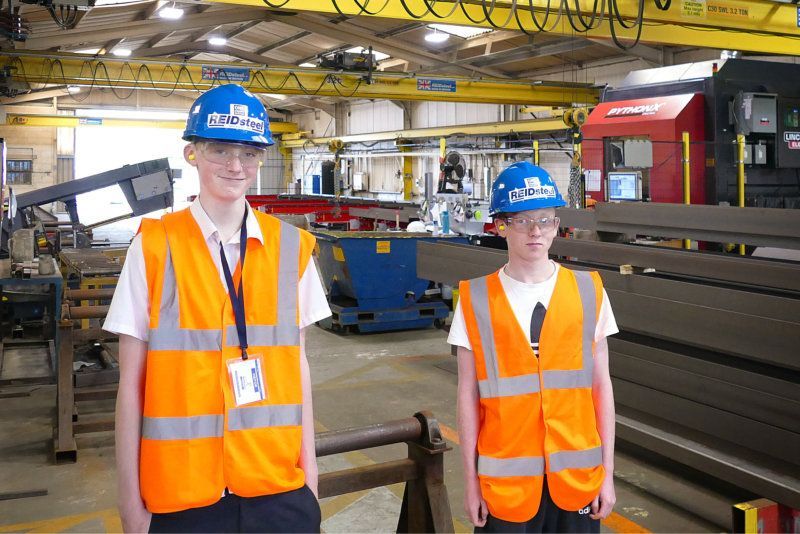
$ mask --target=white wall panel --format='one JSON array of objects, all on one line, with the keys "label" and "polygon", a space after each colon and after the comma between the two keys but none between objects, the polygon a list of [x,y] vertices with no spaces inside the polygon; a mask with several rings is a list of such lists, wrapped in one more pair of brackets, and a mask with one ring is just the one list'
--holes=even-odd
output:
[{"label": "white wall panel", "polygon": [[349,129],[348,134],[356,134],[403,129],[403,110],[398,106],[388,101],[377,101],[373,102],[357,103],[350,106]]},{"label": "white wall panel", "polygon": [[456,103],[448,102],[415,102],[412,106],[412,128],[421,128],[491,122],[499,121],[500,115],[500,106],[491,104]]}]

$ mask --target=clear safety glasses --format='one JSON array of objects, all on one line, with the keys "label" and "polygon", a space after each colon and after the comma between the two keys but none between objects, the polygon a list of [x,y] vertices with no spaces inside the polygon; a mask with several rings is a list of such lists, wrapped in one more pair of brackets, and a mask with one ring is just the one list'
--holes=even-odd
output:
[{"label": "clear safety glasses", "polygon": [[507,222],[512,229],[518,232],[528,232],[533,229],[534,225],[538,227],[540,231],[545,231],[554,229],[558,227],[560,221],[559,217],[541,217],[537,218],[519,217],[511,217],[506,220]]},{"label": "clear safety glasses", "polygon": [[210,142],[202,142],[197,145],[207,161],[222,165],[230,165],[237,158],[244,169],[257,169],[262,165],[266,154],[266,150],[250,145],[234,143]]}]

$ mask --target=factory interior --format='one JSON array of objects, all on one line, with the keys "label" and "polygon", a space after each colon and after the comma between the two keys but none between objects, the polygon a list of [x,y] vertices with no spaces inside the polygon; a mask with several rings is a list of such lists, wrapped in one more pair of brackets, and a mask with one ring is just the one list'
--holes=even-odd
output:
[{"label": "factory interior", "polygon": [[[126,335],[105,330],[125,266],[157,220],[204,208],[193,144],[205,138],[186,134],[204,96],[231,84],[264,107],[267,135],[245,198],[260,224],[299,234],[331,313],[305,327],[294,303],[301,338],[270,349],[300,346],[308,365],[313,412],[321,533],[472,532],[470,469],[465,469],[462,395],[464,346],[447,343],[454,321],[470,335],[481,389],[512,341],[496,331],[534,336],[510,311],[486,332],[476,280],[508,275],[516,222],[533,232],[551,222],[555,237],[543,256],[559,273],[596,274],[619,331],[606,339],[613,410],[610,474],[617,504],[599,523],[602,533],[693,532],[800,533],[800,5],[797,0],[28,0],[7,0],[0,8],[0,297],[0,532],[118,532],[134,530],[120,514],[117,440]],[[240,298],[247,292],[248,328],[242,331],[227,265],[226,314],[217,330],[239,332],[244,360],[251,313],[285,315],[280,299],[299,283],[283,287],[284,249],[262,261],[280,266],[275,291],[241,290],[248,233],[241,222]],[[555,190],[555,219],[503,219],[498,195],[526,195]],[[151,269],[157,253],[140,245],[135,256],[154,303],[168,283]],[[543,173],[511,193],[498,186],[521,165]],[[157,343],[144,341],[148,382],[159,364]],[[167,268],[187,261],[168,231]],[[206,441],[235,446],[231,411],[224,431]],[[559,489],[551,454],[542,477],[555,495]],[[481,424],[490,425],[492,400],[480,389]],[[541,371],[542,426],[548,425],[546,372]],[[177,287],[174,296],[206,291],[199,273],[192,288]],[[224,342],[210,354],[224,378]],[[491,436],[486,430],[477,441],[482,461]],[[497,495],[484,493],[492,514],[501,509]],[[143,434],[141,464],[154,447]],[[480,472],[484,492],[498,479]],[[155,336],[157,313],[151,310],[149,332]],[[587,307],[574,324],[589,325]],[[500,308],[489,287],[489,311]]]}]

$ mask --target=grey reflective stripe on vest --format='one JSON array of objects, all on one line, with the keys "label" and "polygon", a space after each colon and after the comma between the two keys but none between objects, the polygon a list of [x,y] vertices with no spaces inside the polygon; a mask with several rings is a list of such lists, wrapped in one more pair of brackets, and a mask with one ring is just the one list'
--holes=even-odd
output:
[{"label": "grey reflective stripe on vest", "polygon": [[174,268],[169,247],[167,245],[159,315],[159,327],[155,329],[150,329],[148,344],[148,349],[155,351],[181,350],[202,351],[219,351],[221,347],[221,332],[217,329],[179,329],[179,302]]},{"label": "grey reflective stripe on vest", "polygon": [[[505,397],[535,393],[540,391],[539,378],[538,374],[530,374],[498,379],[497,383],[498,385],[495,397]],[[480,380],[478,383],[479,391],[481,398],[486,398],[490,397],[489,380]]]},{"label": "grey reflective stripe on vest", "polygon": [[549,472],[555,472],[567,469],[575,469],[596,467],[602,464],[602,447],[575,451],[560,451],[549,455]]},{"label": "grey reflective stripe on vest", "polygon": [[202,438],[223,437],[223,415],[202,415],[201,416],[179,417],[142,417],[142,439],[161,440],[198,439]]},{"label": "grey reflective stripe on vest", "polygon": [[483,476],[498,477],[527,476],[542,476],[545,471],[545,463],[543,457],[520,457],[503,459],[480,455],[478,459],[478,474]]},{"label": "grey reflective stripe on vest", "polygon": [[228,430],[231,431],[270,427],[285,426],[300,426],[302,423],[302,405],[298,404],[296,405],[275,405],[235,408],[228,411]]},{"label": "grey reflective stripe on vest", "polygon": [[300,244],[300,234],[298,229],[287,223],[281,221],[280,228],[280,251],[278,281],[278,291],[277,298],[279,318],[291,318],[290,324],[294,325],[298,307],[299,256]]},{"label": "grey reflective stripe on vest", "polygon": [[[478,475],[494,477],[530,476],[542,476],[545,472],[545,463],[543,457],[496,458],[482,455],[478,459]],[[602,464],[602,447],[598,447],[590,449],[573,451],[561,451],[549,455],[549,464],[547,472],[556,472],[566,469],[576,469],[597,467]]]},{"label": "grey reflective stripe on vest", "polygon": [[[281,322],[276,325],[247,325],[247,332],[248,344],[251,346],[294,346],[299,345],[299,328],[295,323]],[[235,346],[239,346],[238,334],[235,325],[226,326],[226,338],[225,345],[228,347]],[[280,315],[278,320],[281,321]]]},{"label": "grey reflective stripe on vest", "polygon": [[[478,382],[480,398],[493,398],[535,393],[541,391],[538,375],[526,375],[503,378],[499,377],[499,369],[497,353],[491,318],[487,282],[488,276],[469,281],[472,309],[475,316],[484,357],[487,379]],[[593,384],[593,344],[597,318],[595,286],[590,273],[585,271],[573,271],[578,287],[583,312],[582,331],[582,368],[577,370],[542,370],[543,389],[589,388]]]},{"label": "grey reflective stripe on vest", "polygon": [[[298,307],[297,297],[299,265],[300,234],[298,229],[281,221],[280,225],[281,239],[277,287],[277,311],[278,325],[247,325],[248,343],[251,346],[299,346],[300,332],[296,319]],[[175,273],[168,242],[167,247],[158,329],[150,329],[149,350],[176,351],[219,351],[222,347],[222,334],[220,329],[192,329],[180,328],[179,315],[180,308]],[[239,346],[238,335],[234,324],[226,328],[226,336],[225,347]]]},{"label": "grey reflective stripe on vest", "polygon": [[485,363],[487,378],[480,392],[482,398],[500,397],[499,392],[498,375],[499,377],[497,355],[492,324],[489,311],[489,301],[487,281],[487,276],[469,281],[469,285],[473,311],[475,315]]}]

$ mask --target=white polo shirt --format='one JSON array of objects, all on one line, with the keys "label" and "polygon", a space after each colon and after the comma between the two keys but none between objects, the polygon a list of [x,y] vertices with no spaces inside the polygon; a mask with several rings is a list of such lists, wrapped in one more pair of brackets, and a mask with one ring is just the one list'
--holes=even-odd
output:
[{"label": "white polo shirt", "polygon": [[[149,338],[149,322],[150,312],[145,264],[143,252],[141,235],[137,235],[132,241],[104,324],[103,329],[112,333],[129,335],[146,342]],[[331,315],[331,313],[317,269],[312,257],[299,281],[298,294],[298,304],[300,315],[300,328],[304,328]],[[190,206],[190,212],[200,228],[210,255],[219,273],[220,281],[227,294],[227,288],[219,254],[220,234],[197,198]],[[239,259],[240,232],[237,231],[224,245],[225,254],[230,270],[234,272]],[[248,204],[247,209],[246,227],[248,238],[255,238],[264,243],[262,231],[252,210]]]}]

